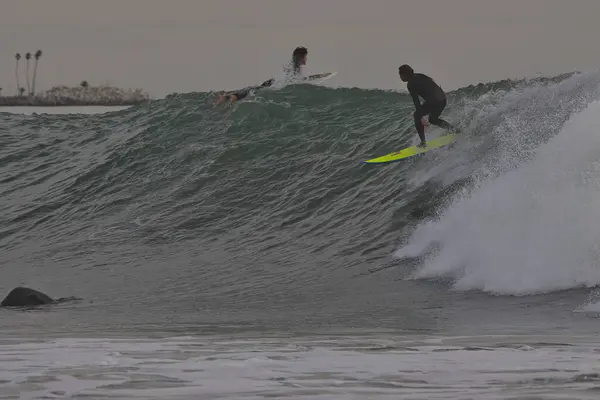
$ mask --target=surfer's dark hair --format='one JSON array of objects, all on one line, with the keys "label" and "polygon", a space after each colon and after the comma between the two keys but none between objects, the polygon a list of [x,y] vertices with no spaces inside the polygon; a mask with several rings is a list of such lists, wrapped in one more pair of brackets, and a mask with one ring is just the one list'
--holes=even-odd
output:
[{"label": "surfer's dark hair", "polygon": [[302,57],[306,56],[308,52],[306,48],[301,46],[295,48],[292,55],[292,59],[294,70],[297,71],[300,69],[300,64],[299,59]]},{"label": "surfer's dark hair", "polygon": [[293,52],[293,58],[296,58],[307,55],[308,50],[304,47],[300,46],[301,47],[296,47]]},{"label": "surfer's dark hair", "polygon": [[399,74],[407,76],[410,76],[414,74],[414,72],[412,68],[408,65],[407,64],[403,64],[398,68]]}]

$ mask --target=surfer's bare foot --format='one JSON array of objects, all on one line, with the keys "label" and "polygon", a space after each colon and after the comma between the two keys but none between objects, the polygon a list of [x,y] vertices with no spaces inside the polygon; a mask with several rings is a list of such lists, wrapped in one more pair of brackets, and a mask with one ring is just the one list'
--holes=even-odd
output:
[{"label": "surfer's bare foot", "polygon": [[417,147],[424,148],[428,145],[425,143],[427,142],[423,141],[417,145]]},{"label": "surfer's bare foot", "polygon": [[215,104],[218,105],[225,101],[226,100],[226,96],[225,94],[221,94],[217,100]]}]

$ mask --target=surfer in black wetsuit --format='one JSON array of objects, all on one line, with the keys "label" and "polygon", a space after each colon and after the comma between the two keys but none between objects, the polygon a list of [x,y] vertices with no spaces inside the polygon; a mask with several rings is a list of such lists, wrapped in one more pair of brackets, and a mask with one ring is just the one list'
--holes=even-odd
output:
[{"label": "surfer in black wetsuit", "polygon": [[[307,55],[307,49],[304,47],[296,47],[293,52],[291,62],[283,68],[287,79],[293,78],[299,76],[301,71],[301,66],[306,65]],[[216,103],[218,105],[224,102],[228,97],[231,104],[248,96],[251,92],[253,93],[262,88],[271,86],[276,81],[272,78],[262,83],[260,86],[254,86],[230,93],[229,94],[225,93],[221,94]]]},{"label": "surfer in black wetsuit", "polygon": [[[429,124],[424,124],[424,117],[429,114],[429,123],[436,125],[450,131],[457,131],[453,126],[443,119],[439,118],[447,103],[446,95],[439,85],[436,84],[429,76],[419,73],[414,73],[413,69],[408,65],[404,64],[399,67],[399,74],[402,81],[407,83],[407,88],[413,100],[416,109],[414,113],[414,122],[421,141],[418,147],[426,147],[424,131],[424,126]],[[420,103],[419,96],[424,99],[424,104]]]}]

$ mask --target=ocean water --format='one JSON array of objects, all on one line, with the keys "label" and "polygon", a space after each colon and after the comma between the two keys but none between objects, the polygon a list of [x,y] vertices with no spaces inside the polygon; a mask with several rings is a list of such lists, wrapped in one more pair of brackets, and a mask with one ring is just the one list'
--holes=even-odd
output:
[{"label": "ocean water", "polygon": [[[264,91],[231,107],[214,107],[215,93],[176,94],[144,105],[100,113],[0,113],[1,226],[0,233],[1,296],[21,284],[57,297],[76,296],[83,300],[36,308],[0,310],[0,399],[99,398],[146,399],[595,399],[600,394],[600,308],[596,287],[600,283],[598,209],[600,202],[600,72],[474,85],[451,92],[445,117],[464,131],[454,145],[391,165],[364,165],[361,161],[416,143],[409,96],[391,91],[299,85]],[[434,126],[425,133],[431,138],[444,133]]]}]

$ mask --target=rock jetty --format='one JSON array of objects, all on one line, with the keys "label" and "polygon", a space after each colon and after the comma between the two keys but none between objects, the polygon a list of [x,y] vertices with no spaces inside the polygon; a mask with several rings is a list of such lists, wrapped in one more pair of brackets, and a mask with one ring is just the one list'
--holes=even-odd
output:
[{"label": "rock jetty", "polygon": [[106,85],[100,86],[90,86],[84,81],[81,85],[75,87],[61,86],[56,86],[46,91],[38,93],[29,96],[25,95],[17,96],[0,96],[0,107],[7,106],[115,106],[136,105],[150,100],[149,95],[140,89],[126,90]]}]

